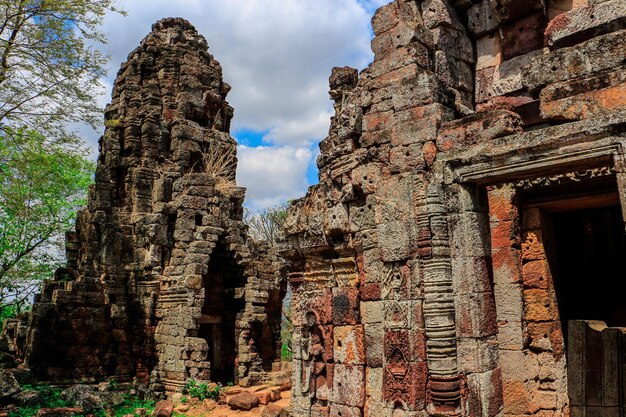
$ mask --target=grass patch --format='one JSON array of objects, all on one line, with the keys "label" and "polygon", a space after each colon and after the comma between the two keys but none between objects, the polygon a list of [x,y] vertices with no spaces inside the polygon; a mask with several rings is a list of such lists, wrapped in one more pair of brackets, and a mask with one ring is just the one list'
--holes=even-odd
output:
[{"label": "grass patch", "polygon": [[185,385],[183,389],[183,394],[189,395],[190,397],[199,399],[200,400],[209,399],[218,400],[223,390],[222,384],[209,384],[205,382],[200,383],[193,379],[189,379]]},{"label": "grass patch", "polygon": [[[75,407],[74,403],[63,400],[61,394],[64,389],[43,385],[41,386],[23,385],[23,391],[35,391],[39,393],[40,397],[36,404],[11,410],[7,417],[31,417],[35,416],[40,408],[50,408]],[[123,395],[124,402],[109,410],[101,409],[91,414],[97,417],[121,417],[125,415],[133,415],[139,417],[139,413],[134,413],[136,409],[142,408],[147,410],[147,415],[151,415],[155,407],[155,400],[144,400],[135,395],[127,394]],[[75,414],[76,417],[86,416],[84,414]]]}]

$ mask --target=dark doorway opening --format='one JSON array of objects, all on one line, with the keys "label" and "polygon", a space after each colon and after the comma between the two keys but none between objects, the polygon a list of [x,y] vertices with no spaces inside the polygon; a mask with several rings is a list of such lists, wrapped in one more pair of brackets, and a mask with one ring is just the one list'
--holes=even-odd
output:
[{"label": "dark doorway opening", "polygon": [[612,175],[606,175],[580,182],[576,181],[527,191],[521,194],[524,208],[539,208],[543,214],[541,224],[543,243],[553,282],[559,318],[566,347],[568,336],[568,322],[572,320],[591,320],[602,321],[613,327],[626,327],[626,304],[623,299],[626,292],[626,237],[616,178]]},{"label": "dark doorway opening", "polygon": [[243,295],[245,280],[243,268],[237,264],[232,253],[226,250],[226,245],[220,241],[211,255],[208,272],[203,278],[203,284],[205,291],[205,298],[198,332],[198,336],[207,340],[209,351],[207,360],[211,363],[211,381],[225,384],[236,381],[236,367],[238,330],[236,326],[237,320],[241,318],[245,305]]},{"label": "dark doorway opening", "polygon": [[564,332],[567,332],[567,323],[571,320],[597,320],[605,322],[609,327],[626,327],[626,303],[624,299],[626,292],[626,240],[620,206],[613,205],[606,207],[601,207],[558,213],[552,215],[556,244],[557,270],[554,275],[559,311]]}]

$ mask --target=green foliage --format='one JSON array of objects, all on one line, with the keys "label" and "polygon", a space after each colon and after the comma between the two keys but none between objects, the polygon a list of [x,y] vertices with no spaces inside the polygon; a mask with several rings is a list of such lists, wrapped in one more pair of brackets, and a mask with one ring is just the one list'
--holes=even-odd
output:
[{"label": "green foliage", "polygon": [[[124,403],[114,408],[113,411],[114,412],[113,416],[117,417],[121,417],[127,415],[131,415],[139,417],[139,413],[135,413],[135,409],[141,408],[146,409],[150,416],[155,407],[155,400],[142,400],[137,396],[128,394],[124,396]],[[99,417],[105,417],[103,416],[96,416]]]},{"label": "green foliage", "polygon": [[[61,396],[63,389],[44,385],[37,386],[29,385],[25,385],[21,388],[25,391],[36,391],[40,393],[40,399],[37,403],[27,407],[21,407],[10,411],[8,417],[30,417],[35,416],[40,408],[74,407],[75,404],[63,400]],[[136,409],[142,408],[147,410],[149,416],[155,408],[155,400],[143,400],[135,395],[127,394],[123,396],[124,402],[110,410],[99,409],[92,415],[95,417],[121,417],[127,415],[131,415],[139,417],[139,413],[135,413]]]},{"label": "green foliage", "polygon": [[18,130],[10,135],[0,133],[0,306],[15,305],[19,313],[41,281],[52,276],[53,272],[64,259],[63,234],[73,226],[77,208],[85,204],[87,187],[91,184],[95,165],[87,159],[85,150],[78,146],[62,146],[45,138],[33,131]]},{"label": "green foliage", "polygon": [[39,401],[31,406],[14,409],[9,412],[9,417],[31,417],[36,415],[38,409],[41,408],[69,407],[74,406],[61,398],[62,388],[53,387],[46,385],[35,386],[31,385],[25,385],[21,387],[23,391],[36,391],[40,394]]},{"label": "green foliage", "polygon": [[14,318],[18,315],[17,308],[15,305],[9,305],[7,306],[0,306],[0,332],[2,329],[2,325],[4,321],[4,320]]},{"label": "green foliage", "polygon": [[99,28],[106,13],[111,11],[124,13],[115,7],[116,0],[0,0],[0,104],[0,128],[23,126],[36,130],[51,138],[67,137],[67,122],[87,122],[93,126],[100,121],[101,112],[96,103],[97,91],[102,89],[99,81],[105,73],[108,58],[95,47],[107,41]]},{"label": "green foliage", "polygon": [[289,362],[293,360],[292,338],[293,332],[293,324],[291,320],[291,293],[289,287],[288,291],[283,301],[281,320],[281,360],[284,361]]},{"label": "green foliage", "polygon": [[279,205],[264,209],[256,213],[246,210],[244,218],[244,222],[248,225],[250,236],[256,241],[264,241],[274,245],[280,238],[284,236],[284,227],[287,215],[287,211],[289,203]]},{"label": "green foliage", "polygon": [[190,397],[200,399],[200,400],[209,399],[218,400],[222,392],[223,388],[221,384],[208,384],[205,382],[198,383],[194,378],[188,380],[183,389],[183,394],[188,394]]},{"label": "green foliage", "polygon": [[293,359],[293,353],[291,349],[289,341],[283,338],[282,344],[281,347],[281,360],[285,362],[291,362]]}]

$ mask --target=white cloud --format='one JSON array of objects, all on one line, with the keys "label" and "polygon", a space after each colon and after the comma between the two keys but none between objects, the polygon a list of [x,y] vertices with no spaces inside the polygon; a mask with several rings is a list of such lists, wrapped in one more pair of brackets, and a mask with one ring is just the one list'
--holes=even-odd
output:
[{"label": "white cloud", "polygon": [[306,179],[306,172],[313,153],[309,148],[303,147],[281,146],[272,146],[254,147],[238,146],[238,159],[237,180],[238,184],[247,188],[247,199],[251,209],[257,210],[282,203],[290,199],[302,196],[306,191],[308,185]]},{"label": "white cloud", "polygon": [[[109,41],[103,50],[111,55],[111,70],[107,81],[109,90],[120,64],[149,32],[154,22],[167,16],[179,16],[188,19],[208,41],[210,51],[222,65],[225,79],[233,88],[228,98],[235,111],[232,130],[244,129],[267,132],[263,141],[270,146],[257,149],[240,147],[239,182],[248,188],[249,204],[258,207],[303,194],[306,190],[306,168],[311,158],[311,147],[327,134],[332,108],[328,95],[328,79],[332,67],[348,65],[362,69],[371,61],[371,15],[374,9],[390,0],[174,0],[166,1],[142,0],[128,0],[122,4],[128,12],[127,16],[107,15],[104,28]],[[90,144],[97,148],[98,133],[84,132]],[[271,160],[279,160],[283,166],[279,166]]]},{"label": "white cloud", "polygon": [[[106,22],[113,67],[117,66],[148,32],[152,23],[162,17],[179,16],[186,18],[207,38],[211,52],[223,66],[225,80],[233,87],[228,99],[236,110],[233,129],[245,128],[272,131],[267,139],[277,144],[305,145],[324,136],[329,122],[319,123],[317,119],[321,112],[330,110],[331,104],[328,97],[328,77],[333,66],[349,65],[364,68],[371,59],[370,44],[370,16],[364,5],[355,0],[184,0],[165,2],[150,0],[127,1],[128,16],[110,15]],[[316,128],[294,129],[294,124],[311,125],[311,119],[316,121]]]}]

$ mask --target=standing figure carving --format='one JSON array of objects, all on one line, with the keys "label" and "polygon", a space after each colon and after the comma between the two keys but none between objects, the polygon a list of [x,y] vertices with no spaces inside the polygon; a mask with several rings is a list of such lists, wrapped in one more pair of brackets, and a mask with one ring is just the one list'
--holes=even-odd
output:
[{"label": "standing figure carving", "polygon": [[325,358],[325,350],[324,346],[325,336],[323,329],[318,323],[317,315],[311,311],[306,314],[306,325],[303,329],[301,340],[302,357],[304,361],[304,365],[302,369],[302,393],[310,397],[312,406],[326,408],[328,400],[327,373],[327,364]]}]

